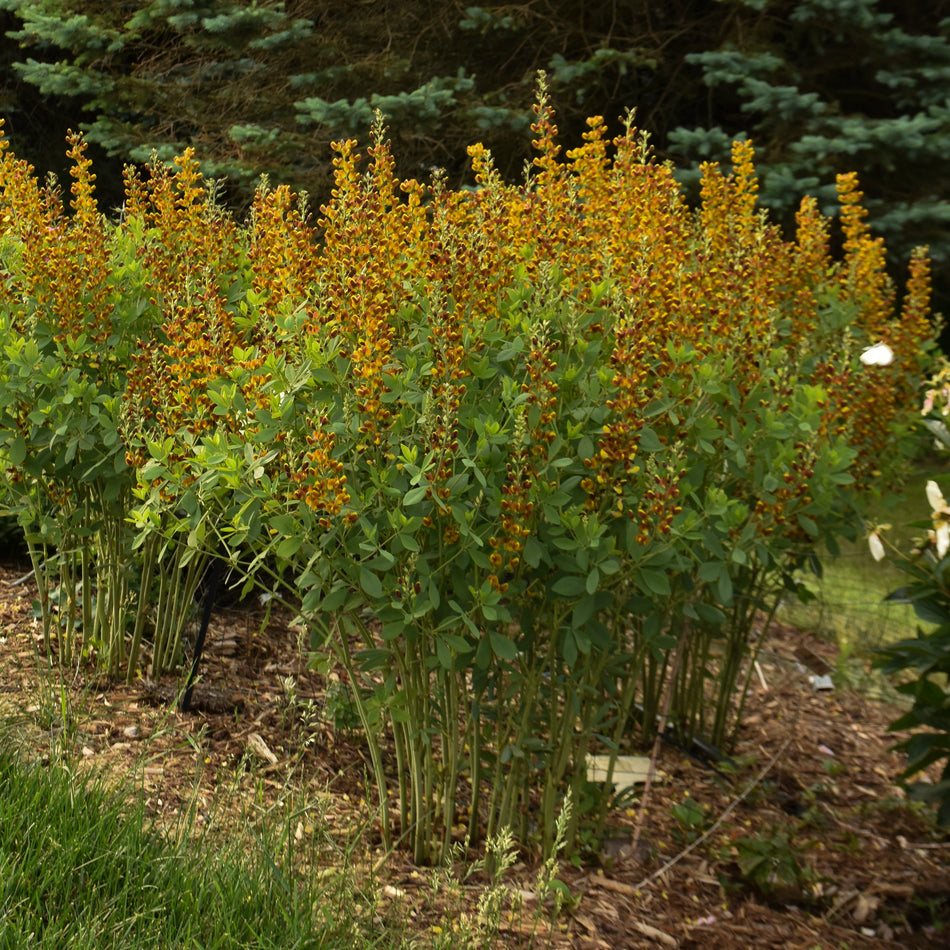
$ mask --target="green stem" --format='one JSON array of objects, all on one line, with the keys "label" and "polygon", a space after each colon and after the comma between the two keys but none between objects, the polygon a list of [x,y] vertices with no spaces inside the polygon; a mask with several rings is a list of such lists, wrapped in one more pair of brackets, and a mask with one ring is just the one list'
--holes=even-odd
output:
[{"label": "green stem", "polygon": [[[92,579],[92,560],[88,537],[82,537],[79,555],[79,568],[80,604],[83,640],[90,648],[100,637],[94,619],[92,602],[94,597]],[[91,524],[93,516],[88,497],[84,502],[83,523],[87,526]],[[108,651],[107,645],[103,642],[102,646]],[[71,587],[71,595],[76,588]]]},{"label": "green stem", "polygon": [[[611,742],[610,755],[605,783],[606,789],[611,786],[613,775],[623,738],[627,731],[636,695],[637,671],[642,665],[642,658],[633,654],[627,668],[632,671],[634,675],[624,678],[619,688],[621,700]],[[607,815],[607,808],[600,808],[598,812],[593,836],[598,840],[602,837]],[[579,798],[575,797],[573,801],[577,802]]]},{"label": "green stem", "polygon": [[442,732],[442,745],[443,771],[442,794],[444,834],[440,864],[448,859],[455,816],[456,797],[459,775],[459,746],[460,740],[459,721],[460,707],[456,674],[450,669],[444,673],[443,693],[445,697],[444,721]]},{"label": "green stem", "polygon": [[77,556],[75,550],[68,550],[62,558],[63,569],[60,574],[59,633],[59,661],[61,667],[70,665],[72,661],[76,635],[75,625],[76,621],[75,605],[76,577],[76,564]]},{"label": "green stem", "polygon": [[[523,673],[519,680],[518,700],[521,704],[521,716],[504,716],[510,699],[505,693],[508,687],[504,677],[500,677],[497,716],[498,739],[493,787],[485,836],[490,840],[503,827],[512,827],[514,810],[520,795],[527,767],[525,757],[512,754],[508,760],[507,776],[503,756],[512,737],[526,737],[530,735],[530,727],[542,674],[541,669],[530,664],[522,664]],[[506,729],[502,724],[502,719],[508,724]]]},{"label": "green stem", "polygon": [[[168,589],[171,582],[169,576],[172,572],[160,557],[157,566],[159,578],[158,591],[155,607],[155,622],[153,636],[151,675],[153,679],[157,679],[163,668],[165,644],[167,637],[166,627],[167,623],[166,608],[168,601]],[[167,545],[172,542],[166,541],[162,545],[167,551]]]},{"label": "green stem", "polygon": [[416,718],[416,732],[418,740],[418,786],[422,791],[420,803],[417,850],[421,856],[422,863],[430,863],[434,857],[434,818],[438,808],[435,779],[437,768],[433,743],[433,720],[429,678],[423,657],[416,651],[414,675],[411,685],[413,696],[418,698]]},{"label": "green stem", "polygon": [[33,541],[28,539],[27,547],[35,580],[37,585],[43,632],[44,649],[48,658],[50,656],[51,648],[52,612],[50,603],[49,576],[46,568],[47,562],[47,551],[45,545],[36,545]]},{"label": "green stem", "polygon": [[[389,820],[389,798],[387,784],[383,767],[382,753],[376,740],[379,730],[372,727],[366,705],[362,696],[349,648],[347,637],[334,618],[333,625],[338,655],[347,673],[351,687],[351,693],[367,739],[379,800],[382,844],[387,851],[393,847]],[[331,642],[328,630],[325,642]],[[358,626],[362,622],[357,618]]]},{"label": "green stem", "polygon": [[414,861],[419,865],[427,862],[427,843],[425,825],[425,818],[427,811],[427,799],[425,777],[423,741],[419,728],[420,714],[418,709],[412,710],[413,703],[410,698],[409,729],[411,814],[410,827],[413,845]]},{"label": "green stem", "polygon": [[761,627],[761,631],[750,654],[748,671],[739,698],[731,734],[729,740],[730,745],[734,744],[740,727],[749,690],[755,671],[755,666],[758,656],[767,637],[770,626],[779,607],[781,598],[780,594],[772,597],[772,603],[767,616]]},{"label": "green stem", "polygon": [[469,751],[471,798],[468,831],[468,837],[470,844],[475,845],[480,839],[479,833],[480,829],[478,804],[479,800],[481,780],[482,738],[480,715],[481,717],[481,705],[478,697],[473,694],[471,704],[471,715],[467,730],[469,739],[468,743]]},{"label": "green stem", "polygon": [[[556,820],[556,808],[559,795],[559,787],[567,766],[573,747],[573,735],[578,716],[578,696],[576,690],[566,688],[565,695],[559,699],[555,694],[550,697],[549,743],[550,749],[544,773],[541,814],[542,848],[542,857],[545,861],[550,855],[554,837],[554,827]],[[556,707],[561,707],[561,713],[557,714]]]},{"label": "green stem", "polygon": [[410,794],[408,768],[408,742],[404,723],[393,721],[392,725],[397,769],[397,784],[399,801],[400,827],[402,836],[408,833],[410,825],[410,813],[409,798]]},{"label": "green stem", "polygon": [[158,535],[150,535],[143,544],[144,549],[142,571],[136,605],[135,614],[135,620],[126,669],[126,683],[132,683],[138,664],[143,634],[151,599],[149,595],[154,571],[157,552],[161,539]]},{"label": "green stem", "polygon": [[[174,591],[171,614],[173,623],[169,659],[169,669],[181,663],[182,653],[181,646],[184,632],[191,618],[194,601],[201,579],[204,575],[210,559],[210,554],[194,551],[185,569],[184,580],[179,573]],[[187,553],[189,549],[183,546],[183,550]]]}]

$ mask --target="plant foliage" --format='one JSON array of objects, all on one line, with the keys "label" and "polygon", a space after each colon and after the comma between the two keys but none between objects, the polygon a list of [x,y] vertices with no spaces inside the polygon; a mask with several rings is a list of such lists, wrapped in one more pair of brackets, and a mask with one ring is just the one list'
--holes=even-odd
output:
[{"label": "plant foliage", "polygon": [[[631,121],[611,143],[603,119],[591,118],[583,143],[563,156],[543,83],[533,125],[535,157],[523,184],[505,184],[484,145],[470,148],[477,189],[399,179],[379,120],[364,164],[352,139],[335,145],[333,195],[316,220],[286,186],[259,187],[245,226],[220,212],[191,152],[127,177],[124,215],[112,224],[94,210],[91,172],[75,139],[73,216],[7,152],[0,167],[5,247],[3,315],[7,343],[0,434],[6,480],[26,522],[44,519],[58,531],[100,476],[126,501],[123,520],[144,552],[195,559],[220,546],[248,577],[294,605],[309,628],[314,663],[342,665],[370,750],[385,842],[404,834],[419,862],[443,860],[461,824],[472,841],[510,827],[519,841],[554,849],[557,808],[567,790],[575,803],[567,840],[608,801],[586,782],[585,755],[648,740],[664,712],[679,732],[726,744],[737,725],[760,624],[813,546],[855,531],[855,494],[884,458],[898,454],[929,344],[927,258],[915,253],[902,311],[897,315],[881,242],[870,235],[854,175],[839,178],[845,257],[831,259],[828,224],[810,199],[801,203],[796,241],[787,241],[757,210],[752,148],[736,143],[731,174],[705,166],[700,209],[690,209],[670,167],[657,163]],[[80,395],[109,425],[76,443],[69,414]],[[873,344],[888,346],[892,362],[866,366],[860,355]],[[40,412],[32,388],[51,379]],[[114,633],[121,644],[134,639],[135,622]]]},{"label": "plant foliage", "polygon": [[[918,628],[918,636],[899,641],[879,650],[875,664],[898,681],[897,689],[912,700],[910,709],[890,725],[891,731],[910,731],[911,735],[897,743],[907,756],[907,765],[902,777],[909,779],[941,763],[943,767],[936,781],[918,781],[910,784],[909,789],[914,798],[936,805],[938,823],[950,827],[950,656],[950,509],[937,483],[932,480],[926,485],[932,520],[918,526],[928,528],[926,540],[911,556],[896,551],[893,561],[910,577],[908,584],[891,594],[888,599],[911,604],[926,627]],[[924,413],[932,431],[946,448],[950,448],[950,437],[942,420],[950,408],[950,369],[945,361],[932,381],[925,400]],[[879,559],[887,554],[878,530],[871,535],[872,550]]]}]

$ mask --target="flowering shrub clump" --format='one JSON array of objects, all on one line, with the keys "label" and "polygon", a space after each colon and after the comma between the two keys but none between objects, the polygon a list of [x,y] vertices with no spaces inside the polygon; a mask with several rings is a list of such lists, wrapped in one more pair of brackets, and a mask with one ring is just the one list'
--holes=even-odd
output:
[{"label": "flowering shrub clump", "polygon": [[[69,155],[73,162],[70,206],[65,207],[57,184],[38,185],[29,166],[13,156],[0,139],[0,323],[4,358],[0,372],[0,443],[3,447],[4,501],[23,526],[36,575],[46,648],[67,664],[80,644],[84,655],[96,654],[104,672],[132,675],[138,668],[140,647],[147,632],[152,638],[154,674],[178,663],[180,640],[192,595],[200,577],[201,555],[161,538],[138,536],[127,521],[138,473],[129,465],[142,458],[129,450],[125,436],[130,371],[159,331],[163,305],[153,296],[163,274],[144,259],[142,233],[108,222],[98,209],[94,194],[95,180],[82,138],[71,134]],[[138,577],[133,550],[140,544],[146,572]],[[168,571],[158,590],[151,582],[160,565]]]},{"label": "flowering shrub clump", "polygon": [[[138,500],[130,516],[142,538],[169,538],[188,551],[252,552],[249,571],[262,583],[282,583],[310,626],[314,660],[343,664],[374,760],[384,838],[391,840],[389,797],[417,860],[439,860],[462,825],[472,840],[510,825],[521,839],[552,847],[557,806],[566,788],[592,814],[606,802],[586,780],[585,757],[596,746],[614,752],[650,737],[662,712],[682,735],[701,734],[724,745],[737,724],[757,611],[771,607],[791,570],[817,544],[854,529],[854,488],[898,444],[930,340],[926,257],[915,257],[903,311],[896,316],[881,245],[867,231],[855,180],[841,179],[845,259],[831,259],[828,223],[805,201],[795,241],[787,241],[757,212],[752,146],[736,143],[731,173],[707,165],[699,210],[687,206],[671,169],[652,160],[646,140],[630,125],[611,143],[601,119],[592,119],[583,144],[562,158],[553,115],[542,93],[534,126],[536,158],[523,184],[505,184],[484,147],[470,149],[479,187],[469,192],[396,179],[383,128],[377,126],[365,165],[351,140],[336,145],[334,196],[315,221],[287,189],[260,187],[248,222],[240,228],[217,209],[186,153],[176,169],[152,168],[147,181],[128,174],[125,216],[102,230],[103,321],[131,307],[139,323],[121,317],[128,351],[115,351],[113,474]],[[29,387],[9,371],[2,432],[10,484],[32,470],[16,439],[48,439],[45,419],[19,426]],[[37,281],[40,230],[9,230],[4,313],[12,331],[25,281]],[[9,162],[4,171],[7,196],[59,221],[24,169]],[[891,364],[867,366],[860,354],[878,343],[893,349]],[[59,305],[33,296],[26,311],[52,321]],[[78,336],[66,329],[49,351],[64,359]],[[384,766],[384,744],[392,743],[394,771]]]}]

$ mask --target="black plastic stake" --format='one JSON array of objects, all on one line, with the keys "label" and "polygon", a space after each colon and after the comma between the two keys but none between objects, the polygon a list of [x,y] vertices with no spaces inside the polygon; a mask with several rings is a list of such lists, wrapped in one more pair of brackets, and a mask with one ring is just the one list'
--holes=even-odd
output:
[{"label": "black plastic stake", "polygon": [[208,583],[204,596],[201,623],[195,642],[191,667],[185,689],[181,697],[180,706],[181,712],[188,712],[191,706],[192,694],[214,605],[218,594],[218,590],[225,573],[227,563],[222,557],[215,557],[208,568]]}]

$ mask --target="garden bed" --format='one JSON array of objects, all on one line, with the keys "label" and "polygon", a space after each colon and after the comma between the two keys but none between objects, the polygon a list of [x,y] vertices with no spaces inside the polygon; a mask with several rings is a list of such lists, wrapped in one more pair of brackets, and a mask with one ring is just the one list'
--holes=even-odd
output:
[{"label": "garden bed", "polygon": [[[733,760],[736,767],[723,777],[669,745],[661,746],[658,763],[663,779],[651,789],[639,844],[631,848],[639,802],[611,814],[609,841],[574,864],[562,861],[556,872],[571,896],[552,925],[548,905],[538,908],[536,860],[523,854],[504,877],[497,944],[584,948],[645,947],[944,947],[950,926],[950,841],[935,834],[927,816],[906,803],[894,780],[902,765],[887,731],[895,707],[848,689],[845,668],[834,691],[816,692],[795,659],[806,648],[836,666],[835,649],[786,626],[772,625]],[[105,767],[137,780],[150,810],[173,825],[182,809],[197,808],[197,822],[219,822],[223,831],[241,796],[262,811],[291,795],[320,804],[301,812],[299,835],[328,834],[353,861],[356,875],[372,876],[375,920],[393,936],[381,946],[402,946],[414,937],[433,947],[473,941],[488,879],[470,871],[479,854],[461,855],[450,869],[418,869],[402,851],[380,861],[378,829],[364,800],[370,758],[356,731],[348,732],[346,695],[304,665],[297,632],[277,613],[262,630],[263,610],[240,608],[215,614],[193,714],[181,715],[170,703],[179,685],[171,679],[128,686],[86,679],[81,666],[68,677],[65,701],[57,682],[37,675],[43,632],[29,614],[33,592],[19,567],[0,570],[0,695],[5,718],[18,726],[13,733],[36,757],[53,756]],[[791,882],[769,874],[767,867],[793,869]],[[699,837],[699,843],[662,873],[657,873]],[[764,862],[753,867],[756,849]]]}]

